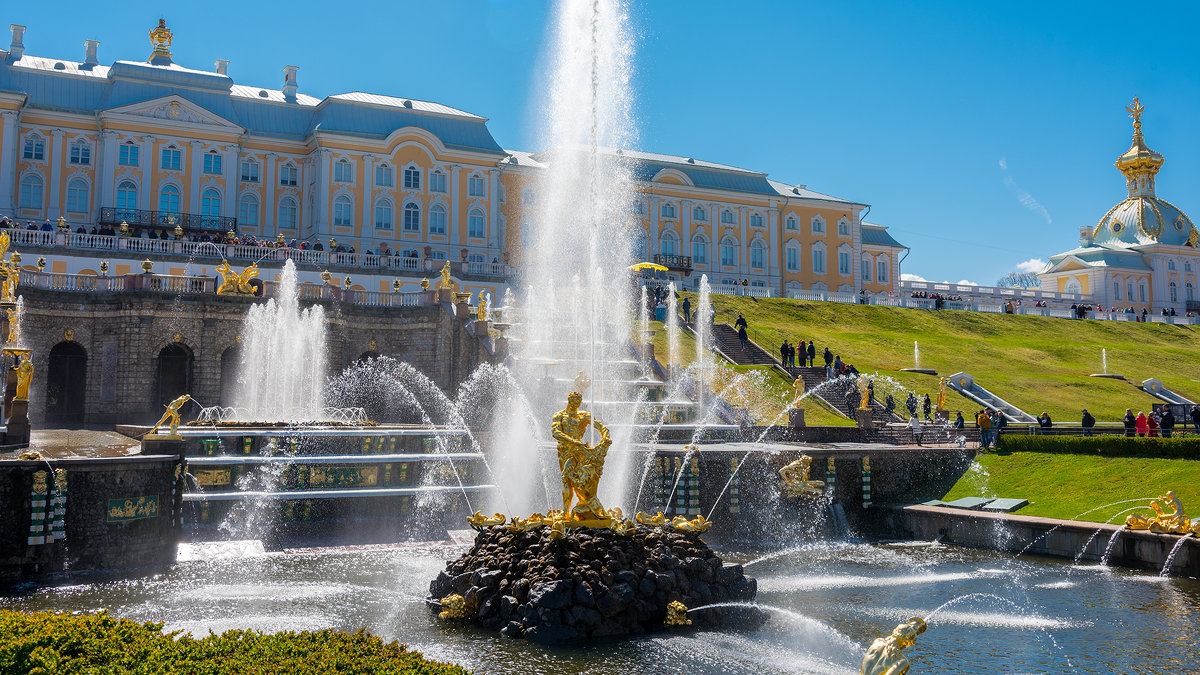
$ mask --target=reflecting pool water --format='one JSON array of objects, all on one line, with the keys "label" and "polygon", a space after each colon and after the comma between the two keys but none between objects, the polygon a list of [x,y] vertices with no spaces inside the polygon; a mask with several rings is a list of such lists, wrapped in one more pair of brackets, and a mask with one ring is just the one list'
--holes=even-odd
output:
[{"label": "reflecting pool water", "polygon": [[974,593],[934,614],[927,631],[908,652],[916,673],[1085,673],[1116,672],[1183,673],[1200,671],[1200,582],[1095,566],[1084,566],[934,545],[895,546],[821,542],[764,557],[764,551],[721,551],[726,560],[750,563],[746,571],[759,579],[759,603],[771,609],[772,617],[762,629],[744,633],[700,631],[661,634],[578,648],[548,648],[500,638],[493,632],[438,622],[423,603],[428,581],[464,548],[446,545],[412,545],[386,548],[265,553],[257,546],[222,546],[190,551],[170,572],[139,580],[89,583],[36,590],[0,600],[0,608],[27,610],[107,610],[116,616],[165,622],[167,630],[183,629],[197,634],[243,627],[266,631],[365,628],[381,637],[403,641],[430,656],[494,673],[857,673],[865,646],[911,616],[926,616],[950,600]]}]

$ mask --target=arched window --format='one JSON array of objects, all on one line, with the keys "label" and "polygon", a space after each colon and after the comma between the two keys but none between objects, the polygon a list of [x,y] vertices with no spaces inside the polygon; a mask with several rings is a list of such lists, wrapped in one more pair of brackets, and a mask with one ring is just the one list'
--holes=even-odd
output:
[{"label": "arched window", "polygon": [[393,187],[393,171],[391,166],[384,162],[375,168],[375,185],[382,187]]},{"label": "arched window", "polygon": [[440,171],[435,171],[431,173],[430,180],[430,192],[445,193],[446,191],[446,177],[444,173]]},{"label": "arched window", "polygon": [[413,190],[421,190],[421,174],[420,169],[413,167],[404,168],[403,179],[403,185],[404,189]]},{"label": "arched window", "polygon": [[69,181],[67,185],[67,211],[70,213],[87,213],[89,204],[89,188],[87,182],[79,178],[74,178]]},{"label": "arched window", "polygon": [[816,274],[825,274],[826,270],[826,250],[825,245],[819,242],[813,245],[812,256],[812,272]]},{"label": "arched window", "polygon": [[785,261],[786,269],[791,272],[799,271],[801,267],[801,248],[799,244],[796,240],[789,240],[785,247]]},{"label": "arched window", "polygon": [[1118,277],[1113,279],[1113,300],[1121,300],[1121,279]]},{"label": "arched window", "polygon": [[697,233],[692,238],[692,261],[694,265],[703,265],[707,263],[707,254],[708,242],[706,238],[703,234]]},{"label": "arched window", "polygon": [[749,223],[750,227],[760,228],[763,227],[763,223],[764,223],[762,215],[758,213],[752,213],[749,217]]},{"label": "arched window", "polygon": [[203,191],[201,197],[201,215],[205,218],[216,218],[221,216],[221,199],[220,194],[214,189],[210,188]]},{"label": "arched window", "polygon": [[255,183],[259,183],[260,165],[254,158],[246,158],[241,161],[240,174],[241,181]]},{"label": "arched window", "polygon": [[861,270],[861,277],[863,282],[871,282],[871,277],[872,259],[870,255],[864,254],[861,258],[860,264]]},{"label": "arched window", "polygon": [[785,221],[785,229],[790,231],[794,231],[798,230],[798,222],[793,216],[789,215]]},{"label": "arched window", "polygon": [[665,202],[660,205],[660,216],[663,218],[674,218],[676,215],[676,210],[674,204]]},{"label": "arched window", "polygon": [[403,213],[403,218],[402,229],[406,232],[420,232],[420,223],[421,217],[420,206],[415,203],[410,202],[404,206]]},{"label": "arched window", "polygon": [[256,227],[259,223],[259,202],[256,196],[251,194],[246,194],[239,197],[238,208],[238,221],[240,225],[243,225]]},{"label": "arched window", "polygon": [[738,244],[736,240],[731,237],[727,236],[721,240],[720,248],[721,266],[736,266],[738,263]]},{"label": "arched window", "polygon": [[71,144],[70,149],[69,163],[73,165],[90,165],[91,146],[84,139],[78,139]]},{"label": "arched window", "polygon": [[818,215],[813,217],[811,223],[812,234],[825,234],[825,223],[824,218]]},{"label": "arched window", "polygon": [[445,207],[439,204],[436,204],[430,208],[429,223],[429,233],[442,235],[446,234],[447,212]]},{"label": "arched window", "polygon": [[180,192],[178,188],[173,185],[166,185],[160,190],[159,211],[163,212],[176,214],[180,213]]},{"label": "arched window", "polygon": [[766,244],[761,240],[757,239],[750,244],[750,265],[752,269],[760,270],[765,267]]},{"label": "arched window", "polygon": [[886,256],[881,255],[877,258],[876,265],[876,281],[879,283],[887,283],[889,279],[890,262]]},{"label": "arched window", "polygon": [[1146,285],[1143,280],[1139,285],[1139,302],[1147,302],[1147,289]]},{"label": "arched window", "polygon": [[28,174],[21,179],[19,201],[20,208],[39,209],[43,207],[43,182],[40,176],[33,174]]},{"label": "arched window", "polygon": [[376,201],[374,209],[374,221],[376,229],[391,231],[393,228],[393,210],[392,203],[385,199],[380,199]]},{"label": "arched window", "polygon": [[486,236],[485,221],[484,213],[478,209],[472,209],[468,215],[468,236],[472,238],[482,238]]},{"label": "arched window", "polygon": [[346,159],[339,159],[334,165],[334,182],[353,182],[353,167]]},{"label": "arched window", "polygon": [[848,221],[844,217],[838,221],[838,236],[850,236],[850,226]]},{"label": "arched window", "polygon": [[1188,282],[1185,286],[1185,298],[1187,302],[1191,302],[1195,300],[1194,288],[1192,283]]},{"label": "arched window", "polygon": [[334,206],[333,223],[335,226],[348,227],[352,226],[353,203],[349,196],[341,195],[334,199]]},{"label": "arched window", "polygon": [[126,180],[119,183],[117,187],[116,198],[116,205],[118,210],[124,212],[135,211],[138,207],[138,200],[137,185],[132,181]]},{"label": "arched window", "polygon": [[31,160],[40,161],[44,159],[45,153],[45,141],[39,135],[35,134],[26,138],[24,144],[22,158],[26,160]]},{"label": "arched window", "polygon": [[214,151],[209,151],[204,154],[203,159],[203,172],[207,174],[222,174],[222,156]]},{"label": "arched window", "polygon": [[1172,281],[1169,284],[1169,292],[1170,302],[1174,303],[1178,302],[1178,297],[1177,286],[1176,282]]},{"label": "arched window", "polygon": [[838,271],[840,276],[851,276],[852,264],[851,250],[848,245],[844,244],[838,247]]},{"label": "arched window", "polygon": [[474,196],[481,197],[485,196],[485,182],[482,176],[476,174],[470,176],[468,182],[468,192],[469,196]]},{"label": "arched window", "polygon": [[285,229],[295,229],[297,225],[297,204],[292,198],[288,197],[281,200],[278,207],[278,227]]},{"label": "arched window", "polygon": [[734,217],[734,213],[728,209],[724,209],[721,214],[721,224],[732,224],[735,222]]},{"label": "arched window", "polygon": [[695,221],[706,221],[706,210],[701,206],[698,205],[693,207],[692,219]]},{"label": "arched window", "polygon": [[664,255],[676,255],[677,251],[677,237],[673,230],[664,230],[660,236],[660,253]]},{"label": "arched window", "polygon": [[1082,294],[1082,286],[1078,279],[1071,278],[1066,281],[1064,288],[1064,292],[1070,294]]},{"label": "arched window", "polygon": [[1130,302],[1134,301],[1135,295],[1135,290],[1134,282],[1131,280],[1126,283],[1126,300],[1130,301]]}]

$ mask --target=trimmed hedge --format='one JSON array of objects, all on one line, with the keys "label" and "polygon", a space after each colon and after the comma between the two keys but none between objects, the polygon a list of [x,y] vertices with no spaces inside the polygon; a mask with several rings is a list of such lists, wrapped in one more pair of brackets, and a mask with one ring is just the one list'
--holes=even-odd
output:
[{"label": "trimmed hedge", "polygon": [[1163,438],[1115,436],[1111,435],[1099,436],[1014,435],[1001,434],[1001,448],[1006,451],[1077,454],[1119,457],[1155,457],[1185,459],[1200,459],[1200,437],[1181,437]]},{"label": "trimmed hedge", "polygon": [[254,631],[233,630],[197,640],[179,631],[163,634],[161,623],[141,623],[100,614],[77,615],[46,613],[28,613],[0,610],[0,675],[64,675],[141,673],[205,675],[246,674],[377,674],[462,675],[469,672],[458,666],[434,662],[396,642],[386,644],[379,638],[361,630],[352,634],[330,630],[265,634]]}]

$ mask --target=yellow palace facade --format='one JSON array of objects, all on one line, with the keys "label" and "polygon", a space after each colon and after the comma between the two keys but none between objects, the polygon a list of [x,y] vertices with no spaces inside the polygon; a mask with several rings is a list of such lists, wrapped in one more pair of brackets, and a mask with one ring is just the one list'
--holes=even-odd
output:
[{"label": "yellow palace facade", "polygon": [[[316,98],[299,92],[297,67],[287,66],[280,89],[236,84],[220,60],[211,71],[188,69],[171,61],[171,33],[162,21],[152,32],[150,59],[100,64],[97,41],[86,41],[82,62],[26,55],[23,26],[14,25],[8,51],[0,51],[0,210],[21,226],[64,220],[70,230],[113,229],[126,222],[134,236],[224,238],[228,232],[265,241],[294,240],[327,246],[331,240],[358,253],[390,253],[409,258],[504,264],[519,270],[523,247],[529,242],[538,178],[554,168],[548,155],[505,150],[492,136],[483,117],[433,102],[358,92]],[[686,289],[706,272],[715,286],[761,289],[762,294],[799,296],[809,291],[892,293],[899,289],[900,262],[906,250],[880,226],[861,223],[866,206],[769,179],[763,173],[682,157],[626,151],[640,183],[638,254],[663,261]]]}]

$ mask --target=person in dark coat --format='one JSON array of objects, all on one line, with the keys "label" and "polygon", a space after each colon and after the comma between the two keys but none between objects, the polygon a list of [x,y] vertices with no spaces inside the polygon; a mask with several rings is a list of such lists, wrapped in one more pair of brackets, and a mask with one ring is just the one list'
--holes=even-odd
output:
[{"label": "person in dark coat", "polygon": [[742,320],[742,325],[738,329],[738,336],[740,341],[741,349],[744,350],[747,348],[748,337],[746,328],[744,324],[744,320]]},{"label": "person in dark coat", "polygon": [[927,392],[923,397],[922,404],[922,410],[925,421],[927,422],[931,421],[931,400]]},{"label": "person in dark coat", "polygon": [[1093,428],[1096,422],[1095,418],[1089,413],[1087,409],[1082,409],[1082,417],[1081,424],[1084,436],[1091,436]]},{"label": "person in dark coat", "polygon": [[1174,425],[1175,427],[1175,419],[1169,406],[1164,406],[1160,422],[1161,433],[1164,438],[1168,438],[1172,436]]},{"label": "person in dark coat", "polygon": [[790,345],[786,339],[779,347],[781,364],[786,368],[789,364],[789,359]]},{"label": "person in dark coat", "polygon": [[685,323],[691,323],[691,303],[690,298],[685,297],[685,298],[682,304],[682,307],[684,318]]},{"label": "person in dark coat", "polygon": [[889,392],[885,400],[885,410],[889,420],[894,413],[896,404],[893,395]]},{"label": "person in dark coat", "polygon": [[1193,421],[1193,428],[1194,432],[1200,434],[1200,405],[1193,405],[1191,412],[1191,417]]},{"label": "person in dark coat", "polygon": [[810,367],[813,366],[815,358],[815,344],[810,341],[807,348],[807,355]]},{"label": "person in dark coat", "polygon": [[739,328],[744,329],[748,328],[748,324],[744,318],[744,316],[739,313],[734,325]]},{"label": "person in dark coat", "polygon": [[918,404],[917,400],[914,394],[910,391],[907,396],[905,404],[910,416],[911,417],[916,415]]},{"label": "person in dark coat", "polygon": [[960,430],[965,427],[965,420],[962,415],[961,411],[958,411],[956,418],[953,424],[953,428]]},{"label": "person in dark coat", "polygon": [[828,347],[825,347],[823,354],[823,358],[826,365],[828,367],[833,363],[834,356]]},{"label": "person in dark coat", "polygon": [[1123,423],[1125,430],[1125,437],[1134,437],[1136,430],[1136,417],[1128,407],[1125,415],[1123,418]]}]

